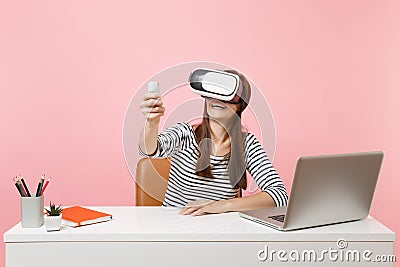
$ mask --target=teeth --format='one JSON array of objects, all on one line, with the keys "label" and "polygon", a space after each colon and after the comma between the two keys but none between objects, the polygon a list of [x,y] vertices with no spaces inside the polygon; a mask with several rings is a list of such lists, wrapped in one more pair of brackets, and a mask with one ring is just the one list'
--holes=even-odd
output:
[{"label": "teeth", "polygon": [[221,108],[221,109],[225,107],[223,107],[218,105],[212,105],[213,108]]}]

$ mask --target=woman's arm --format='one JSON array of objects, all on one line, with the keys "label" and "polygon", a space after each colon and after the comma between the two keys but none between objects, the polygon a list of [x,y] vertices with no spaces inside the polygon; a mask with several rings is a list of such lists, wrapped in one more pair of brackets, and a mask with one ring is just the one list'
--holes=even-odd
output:
[{"label": "woman's arm", "polygon": [[139,142],[139,146],[142,152],[149,155],[156,153],[157,146],[158,124],[159,126],[160,117],[164,115],[165,109],[158,93],[146,93],[140,106],[142,113],[146,116],[146,120],[145,125],[141,132]]},{"label": "woman's arm", "polygon": [[259,188],[264,192],[268,194],[272,198],[274,202],[274,206],[283,206],[287,205],[288,196],[284,185],[282,181],[274,167],[267,156],[265,151],[254,135],[250,133],[246,136],[245,155],[246,167],[252,177],[256,182]]},{"label": "woman's arm", "polygon": [[287,204],[287,199],[288,199],[285,187],[275,169],[272,165],[260,143],[257,140],[254,135],[250,134],[246,137],[245,157],[246,167],[259,187],[261,188],[262,192],[246,197],[215,201],[209,203],[201,206],[183,208],[180,213],[184,215],[200,215],[208,213],[221,213],[231,211],[240,211],[249,210],[267,207],[283,206]]},{"label": "woman's arm", "polygon": [[189,214],[193,216],[202,215],[209,213],[221,213],[233,211],[241,211],[257,209],[267,207],[274,207],[275,203],[271,196],[265,192],[260,192],[253,195],[240,198],[237,198],[226,200],[213,201],[205,205],[201,206],[189,207],[183,208],[180,212],[180,214],[185,215],[189,215]]},{"label": "woman's arm", "polygon": [[226,210],[227,212],[232,211],[241,211],[250,210],[268,207],[275,207],[275,203],[271,196],[268,193],[264,192],[260,192],[253,195],[248,196],[239,198],[235,198],[227,200],[225,206],[226,206]]},{"label": "woman's arm", "polygon": [[159,123],[146,121],[144,127],[141,132],[139,142],[139,146],[142,152],[143,152],[148,155],[151,155],[155,153],[157,148],[157,142],[158,128],[158,124]]}]

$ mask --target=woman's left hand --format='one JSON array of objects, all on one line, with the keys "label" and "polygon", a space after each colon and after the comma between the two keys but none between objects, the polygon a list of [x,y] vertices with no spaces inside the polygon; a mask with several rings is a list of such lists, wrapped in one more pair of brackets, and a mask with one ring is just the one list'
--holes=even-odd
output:
[{"label": "woman's left hand", "polygon": [[196,201],[188,203],[186,207],[182,208],[182,209],[179,213],[179,214],[184,215],[190,215],[195,216],[213,213],[223,213],[228,211],[227,206],[227,200],[221,200],[217,201],[209,200],[199,200],[201,201]]}]

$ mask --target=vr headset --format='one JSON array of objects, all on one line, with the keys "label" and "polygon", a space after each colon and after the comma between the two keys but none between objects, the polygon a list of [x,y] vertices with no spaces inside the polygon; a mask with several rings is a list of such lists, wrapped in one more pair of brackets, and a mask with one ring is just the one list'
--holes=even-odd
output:
[{"label": "vr headset", "polygon": [[235,74],[230,73],[218,70],[210,69],[199,68],[194,70],[189,77],[189,83],[191,90],[195,93],[207,98],[213,98],[232,103],[239,103],[241,93],[242,89],[239,85],[239,76]]}]

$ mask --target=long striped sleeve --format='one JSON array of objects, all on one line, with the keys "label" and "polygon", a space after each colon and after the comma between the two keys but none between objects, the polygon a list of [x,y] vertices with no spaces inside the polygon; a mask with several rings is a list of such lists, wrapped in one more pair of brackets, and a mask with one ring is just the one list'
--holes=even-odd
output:
[{"label": "long striped sleeve", "polygon": [[285,187],[275,169],[268,158],[264,150],[261,145],[253,134],[248,133],[246,137],[245,146],[245,157],[246,167],[249,172],[261,190],[268,193],[272,198],[275,202],[276,206],[283,206],[287,205],[288,197]]},{"label": "long striped sleeve", "polygon": [[139,154],[144,157],[159,158],[166,158],[174,156],[176,153],[182,149],[182,145],[184,141],[190,133],[187,128],[187,125],[183,123],[179,123],[173,126],[158,134],[157,139],[157,148],[155,152],[151,155],[144,153],[139,146],[138,149]]}]

